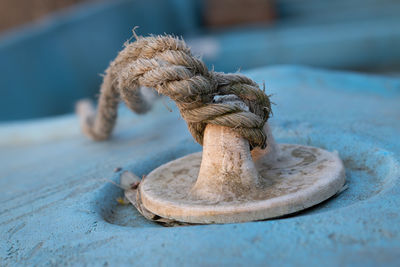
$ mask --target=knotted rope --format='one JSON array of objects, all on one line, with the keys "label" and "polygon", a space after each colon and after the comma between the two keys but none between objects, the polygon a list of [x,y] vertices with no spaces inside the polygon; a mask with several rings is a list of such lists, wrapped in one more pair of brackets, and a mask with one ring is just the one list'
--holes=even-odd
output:
[{"label": "knotted rope", "polygon": [[[79,112],[83,119],[83,130],[86,135],[95,140],[103,140],[109,137],[113,129],[117,116],[117,107],[121,98],[130,109],[138,113],[146,112],[149,107],[141,94],[140,87],[143,86],[156,89],[158,93],[169,97],[176,102],[182,116],[185,120],[192,135],[197,142],[202,144],[204,131],[207,124],[213,124],[229,127],[248,140],[252,148],[257,146],[262,148],[266,147],[266,137],[263,131],[263,127],[271,112],[271,106],[268,96],[258,86],[255,82],[245,76],[238,74],[227,74],[208,70],[202,61],[191,54],[190,50],[182,39],[167,35],[167,36],[136,37],[136,42],[126,43],[124,48],[106,70],[102,86],[96,115],[93,110],[87,109],[83,112]],[[233,95],[240,98],[248,106],[249,112],[236,105],[212,102],[216,95]]]}]

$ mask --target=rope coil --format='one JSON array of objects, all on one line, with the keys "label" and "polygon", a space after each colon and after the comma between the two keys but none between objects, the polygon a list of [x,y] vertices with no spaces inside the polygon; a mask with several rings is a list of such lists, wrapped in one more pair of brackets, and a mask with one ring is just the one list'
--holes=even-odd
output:
[{"label": "rope coil", "polygon": [[[101,89],[97,113],[87,112],[83,114],[83,131],[89,137],[95,140],[105,140],[110,136],[116,121],[118,104],[121,98],[129,108],[137,113],[145,113],[149,108],[147,102],[143,100],[139,87],[143,86],[156,89],[158,93],[169,97],[174,100],[187,124],[190,132],[196,141],[202,145],[204,131],[207,124],[212,124],[224,126],[231,128],[249,141],[251,148],[257,147],[266,148],[266,136],[262,129],[271,114],[271,104],[268,97],[254,81],[241,74],[228,74],[210,71],[202,61],[191,54],[190,50],[182,39],[168,35],[164,36],[136,37],[136,42],[126,43],[124,48],[106,70]],[[248,106],[249,112],[235,105],[213,102],[215,96],[222,96],[224,95],[235,95]]]}]

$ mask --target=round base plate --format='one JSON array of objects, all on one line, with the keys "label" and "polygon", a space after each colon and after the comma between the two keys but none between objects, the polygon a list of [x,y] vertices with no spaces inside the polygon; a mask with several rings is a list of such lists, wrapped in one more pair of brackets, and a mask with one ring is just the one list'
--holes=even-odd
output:
[{"label": "round base plate", "polygon": [[259,173],[263,179],[263,185],[255,190],[237,198],[220,201],[212,201],[196,198],[190,195],[190,191],[196,181],[199,171],[202,156],[201,152],[188,155],[165,164],[152,171],[143,181],[139,187],[142,205],[149,211],[161,217],[189,223],[229,223],[259,220],[271,218],[293,213],[307,208],[317,204],[336,194],[343,186],[345,182],[345,173],[343,163],[335,152],[329,152],[318,148],[300,145],[280,144],[279,156],[273,163],[263,162],[256,163]]}]

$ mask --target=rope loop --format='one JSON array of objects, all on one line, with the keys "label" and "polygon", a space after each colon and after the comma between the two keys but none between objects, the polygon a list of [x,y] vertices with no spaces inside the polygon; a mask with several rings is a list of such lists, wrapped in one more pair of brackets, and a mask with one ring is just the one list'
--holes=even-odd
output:
[{"label": "rope loop", "polygon": [[[141,86],[153,88],[160,94],[167,96],[176,102],[182,116],[188,124],[189,130],[196,141],[202,145],[204,131],[207,124],[212,124],[230,127],[249,141],[251,148],[257,147],[266,148],[266,137],[263,128],[271,113],[271,103],[268,97],[253,80],[243,75],[210,71],[200,59],[192,55],[189,48],[182,39],[168,35],[163,36],[137,37],[136,42],[126,43],[125,47],[107,69],[101,88],[97,114],[90,112],[85,112],[83,127],[84,133],[94,140],[103,140],[109,137],[115,124],[117,113],[118,102],[121,98],[132,111],[139,113],[146,112],[149,108],[140,91]],[[236,105],[214,102],[215,96],[223,96],[225,95],[235,95],[248,106],[248,110]]]}]

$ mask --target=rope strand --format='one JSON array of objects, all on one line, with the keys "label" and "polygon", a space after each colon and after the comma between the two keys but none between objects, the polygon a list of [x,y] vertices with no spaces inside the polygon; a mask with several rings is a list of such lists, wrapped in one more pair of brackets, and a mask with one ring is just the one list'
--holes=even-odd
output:
[{"label": "rope strand", "polygon": [[[263,131],[263,127],[271,113],[271,104],[268,97],[254,81],[241,74],[227,74],[219,72],[210,71],[201,60],[193,56],[183,40],[172,36],[161,36],[137,37],[135,42],[126,44],[124,48],[110,65],[106,71],[101,90],[98,106],[97,115],[92,108],[81,108],[82,127],[85,134],[95,140],[105,140],[110,136],[116,121],[118,103],[121,98],[130,109],[137,113],[146,112],[149,108],[140,91],[140,87],[144,86],[156,89],[158,93],[169,97],[176,102],[182,116],[186,120],[189,130],[196,141],[202,145],[204,131],[207,124],[212,124],[230,127],[249,141],[251,148],[258,147],[264,148],[266,144],[266,137]],[[248,106],[249,111],[244,110],[237,106],[213,102],[215,95],[236,95]]]}]

